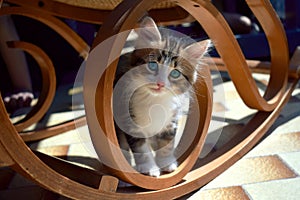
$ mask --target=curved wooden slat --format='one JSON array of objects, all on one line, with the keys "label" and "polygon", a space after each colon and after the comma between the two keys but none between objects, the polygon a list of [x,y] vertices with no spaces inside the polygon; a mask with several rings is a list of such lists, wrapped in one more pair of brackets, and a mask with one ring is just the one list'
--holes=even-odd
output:
[{"label": "curved wooden slat", "polygon": [[259,94],[256,84],[252,77],[241,50],[233,34],[225,20],[221,14],[209,1],[197,0],[195,4],[191,4],[186,1],[178,1],[200,23],[209,36],[215,43],[215,45],[226,66],[236,88],[241,97],[248,107],[264,111],[269,111],[275,108],[279,102],[282,95],[285,89],[287,80],[288,66],[289,58],[288,53],[287,42],[283,28],[273,9],[272,9],[271,4],[263,0],[246,1],[262,25],[269,43],[271,49],[272,65],[270,82],[264,98]]},{"label": "curved wooden slat", "polygon": [[[124,157],[119,145],[115,130],[113,118],[112,105],[113,84],[117,62],[118,61],[110,62],[114,57],[118,58],[125,43],[127,37],[111,37],[125,29],[121,26],[134,27],[138,19],[142,17],[147,10],[153,5],[153,2],[144,1],[148,7],[138,7],[135,1],[121,3],[112,14],[109,22],[104,23],[99,33],[99,38],[106,44],[95,47],[91,52],[87,61],[86,66],[84,86],[84,99],[88,125],[91,135],[93,141],[101,141],[101,143],[94,142],[94,146],[98,152],[99,157],[105,164],[108,163],[112,173],[123,180],[138,186],[149,189],[159,189],[169,187],[181,181],[183,177],[192,167],[199,155],[205,140],[209,124],[209,120],[211,116],[212,100],[210,77],[209,71],[203,72],[203,77],[207,77],[207,79],[199,79],[197,86],[197,97],[199,102],[200,116],[202,120],[198,121],[198,132],[190,146],[182,157],[184,161],[180,165],[174,172],[156,178],[138,173],[132,168]],[[122,17],[115,16],[114,13],[123,13]],[[102,70],[106,72],[100,80]],[[95,64],[95,58],[102,61]],[[120,27],[112,26],[115,24],[121,25]],[[102,31],[107,31],[104,35]],[[98,69],[98,73],[94,69]],[[98,85],[96,89],[94,85]]]},{"label": "curved wooden slat", "polygon": [[[266,74],[270,74],[271,64],[271,63],[267,61],[251,60],[246,60],[248,66],[252,73],[259,73]],[[218,71],[227,71],[225,64],[221,58],[211,58],[210,60],[206,62],[211,68],[211,70],[216,70],[216,67]],[[288,77],[295,78],[299,77],[298,76],[298,72],[297,65],[293,66],[291,62],[290,67],[288,73]]]},{"label": "curved wooden slat", "polygon": [[287,40],[283,26],[280,21],[280,20],[272,6],[270,1],[258,0],[246,0],[247,3],[260,23],[266,35],[269,44],[270,50],[271,62],[270,81],[264,96],[266,100],[275,101],[280,101],[281,95],[285,90],[285,86],[287,82],[289,62],[289,53]]},{"label": "curved wooden slat", "polygon": [[270,1],[258,0],[246,0],[249,7],[253,12],[256,17],[260,23],[267,38],[269,45],[270,50],[271,62],[270,81],[264,96],[265,99],[271,102],[279,102],[283,93],[284,93],[287,82],[288,75],[289,61],[289,55],[288,44],[284,28],[280,20],[272,6]]},{"label": "curved wooden slat", "polygon": [[[32,18],[41,22],[45,24],[54,30],[70,43],[85,60],[88,54],[89,47],[73,30],[60,20],[54,17],[47,15],[36,10],[32,10],[24,8],[18,7],[5,7],[0,9],[0,15],[21,15]],[[27,123],[24,123],[25,119],[21,123],[16,125],[18,130],[21,134],[22,138],[26,141],[30,141],[42,139],[56,135],[75,128],[76,126],[80,126],[85,124],[85,118],[77,119],[73,121],[67,122],[64,124],[59,124],[59,125],[41,130],[36,130],[33,132],[28,132],[22,133],[21,131],[37,121],[43,114],[47,109],[45,103],[42,111],[38,113],[37,108],[30,113],[26,118]],[[48,107],[51,100],[53,93],[53,88],[55,88],[55,84],[56,80],[52,78],[54,78],[53,73],[47,77],[48,70],[44,69],[45,65],[42,69],[46,78],[47,79],[43,79],[44,91],[42,96],[48,95],[46,99],[48,102]],[[25,44],[27,49],[34,57],[40,65],[43,65],[51,63],[51,60],[37,47],[33,47],[29,44]],[[39,107],[41,107],[43,101],[39,99]],[[47,94],[47,86],[50,93],[52,90],[52,94]],[[11,47],[17,44],[15,43],[11,43]],[[19,47],[23,49],[24,44]],[[36,117],[32,118],[34,112]],[[54,72],[51,69],[49,72]],[[31,119],[28,121],[29,117]],[[17,48],[16,46],[13,48]]]},{"label": "curved wooden slat", "polygon": [[39,21],[48,26],[64,38],[79,54],[81,56],[85,59],[88,55],[89,47],[84,40],[67,25],[65,23],[58,19],[52,16],[39,11],[39,10],[25,8],[23,7],[5,7],[0,9],[0,15],[20,15],[28,17],[36,20]]},{"label": "curved wooden slat", "polygon": [[[96,56],[102,61],[101,66],[106,68],[107,62],[107,58],[99,57],[99,51],[92,51],[86,64],[85,80],[84,85],[85,108],[87,115],[87,120],[92,139],[94,142],[94,146],[98,151],[100,159],[103,163],[109,166],[111,174],[115,175],[123,180],[147,189],[159,189],[169,187],[181,181],[184,175],[190,170],[197,159],[205,140],[209,124],[209,120],[202,120],[198,121],[198,132],[193,141],[187,148],[183,160],[178,169],[171,173],[156,178],[138,173],[129,165],[122,152],[119,146],[114,127],[111,101],[112,89],[108,86],[112,84],[114,75],[114,70],[112,65],[107,69],[103,79],[100,80],[96,89],[97,81],[98,73],[94,71],[94,65],[90,65],[89,61]],[[196,90],[199,103],[200,117],[202,119],[210,119],[212,106],[211,93],[211,85],[208,80],[199,80]],[[112,49],[116,50],[116,46],[108,47],[107,45],[104,49]],[[210,77],[209,73],[204,73],[206,77]],[[190,135],[194,133],[186,133]],[[102,83],[105,79],[105,84]],[[96,85],[95,83],[94,79],[96,79]]]},{"label": "curved wooden slat", "polygon": [[47,138],[66,132],[82,126],[86,125],[86,120],[85,116],[79,118],[65,122],[56,125],[51,127],[47,127],[43,129],[24,132],[20,132],[20,135],[24,142],[29,142],[41,140]]},{"label": "curved wooden slat", "polygon": [[2,98],[0,98],[0,116],[1,122],[0,137],[0,141],[3,147],[7,152],[8,154],[17,165],[12,166],[17,172],[25,174],[37,183],[51,190],[63,195],[68,196],[74,199],[99,199],[104,198],[108,199],[109,197],[113,198],[112,195],[80,184],[69,179],[59,174],[53,170],[39,159],[36,156],[27,146],[18,134],[15,128],[11,123],[9,118],[6,112]]},{"label": "curved wooden slat", "polygon": [[41,70],[43,84],[42,82],[42,90],[37,103],[25,117],[25,118],[15,124],[17,131],[20,132],[26,128],[39,121],[44,115],[48,110],[52,102],[55,95],[56,87],[56,79],[55,70],[51,60],[49,58],[40,48],[32,44],[25,42],[16,41],[12,41],[7,43],[10,48],[18,48],[23,50],[29,53],[37,62]]}]

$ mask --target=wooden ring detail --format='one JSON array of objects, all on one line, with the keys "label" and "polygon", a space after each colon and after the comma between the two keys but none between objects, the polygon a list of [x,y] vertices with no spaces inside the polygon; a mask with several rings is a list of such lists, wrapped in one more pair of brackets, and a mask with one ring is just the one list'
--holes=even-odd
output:
[{"label": "wooden ring detail", "polygon": [[[189,172],[198,158],[206,137],[207,132],[211,116],[212,108],[212,85],[208,68],[203,76],[207,79],[199,79],[196,85],[197,97],[201,120],[192,121],[197,124],[190,124],[187,126],[198,126],[197,133],[186,133],[187,138],[192,138],[189,142],[190,146],[187,146],[185,152],[180,156],[180,160],[184,160],[174,172],[157,177],[157,178],[141,174],[133,169],[128,163],[123,154],[119,146],[117,136],[115,131],[112,107],[112,100],[114,75],[117,63],[113,58],[118,58],[122,49],[122,41],[124,44],[128,33],[113,36],[104,41],[96,47],[91,52],[85,66],[84,83],[84,100],[87,117],[88,126],[94,146],[102,163],[108,167],[111,174],[125,181],[144,188],[151,189],[160,189],[169,187],[181,181],[184,176]],[[185,143],[186,145],[187,140],[182,139],[179,144]],[[107,50],[113,50],[111,53]]]}]

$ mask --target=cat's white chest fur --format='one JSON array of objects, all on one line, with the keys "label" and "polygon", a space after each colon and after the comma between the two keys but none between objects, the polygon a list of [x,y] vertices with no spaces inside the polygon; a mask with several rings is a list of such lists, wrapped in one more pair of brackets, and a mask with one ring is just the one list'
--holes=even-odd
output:
[{"label": "cat's white chest fur", "polygon": [[136,92],[132,97],[132,102],[134,103],[134,107],[132,109],[132,113],[134,116],[134,121],[137,126],[135,126],[138,132],[143,133],[144,136],[149,137],[162,132],[167,128],[177,116],[178,118],[180,101],[181,101],[180,97],[174,95],[169,92],[165,92],[160,94],[146,94],[142,92]]}]

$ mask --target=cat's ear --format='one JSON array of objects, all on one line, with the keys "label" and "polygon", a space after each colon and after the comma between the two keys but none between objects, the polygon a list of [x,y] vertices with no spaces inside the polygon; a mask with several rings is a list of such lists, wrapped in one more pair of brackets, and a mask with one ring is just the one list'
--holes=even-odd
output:
[{"label": "cat's ear", "polygon": [[138,42],[136,45],[142,48],[143,47],[145,48],[154,43],[160,42],[161,40],[161,35],[159,31],[157,26],[152,18],[148,16],[146,16],[142,18],[139,23],[139,27],[136,31],[136,33],[138,37]]},{"label": "cat's ear", "polygon": [[184,49],[184,55],[193,60],[198,60],[202,58],[208,51],[209,47],[213,44],[211,44],[211,40],[205,40],[195,43],[192,44],[188,46]]}]

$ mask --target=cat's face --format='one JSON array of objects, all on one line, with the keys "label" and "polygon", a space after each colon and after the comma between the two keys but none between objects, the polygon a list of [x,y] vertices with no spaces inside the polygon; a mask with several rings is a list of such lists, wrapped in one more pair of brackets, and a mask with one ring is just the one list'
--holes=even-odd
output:
[{"label": "cat's face", "polygon": [[132,65],[138,68],[135,75],[135,80],[140,83],[143,89],[155,95],[161,95],[167,92],[171,92],[178,95],[183,93],[189,90],[191,86],[196,80],[197,74],[197,70],[190,64],[182,58],[177,53],[171,52],[167,52],[164,48],[163,50],[155,49],[149,49],[145,50],[136,50],[133,54],[132,61],[133,61]]},{"label": "cat's face", "polygon": [[141,23],[142,28],[137,31],[138,38],[135,45],[135,50],[132,54],[131,61],[131,67],[138,67],[134,78],[140,83],[142,88],[146,91],[156,95],[160,95],[166,92],[171,92],[178,95],[188,91],[196,81],[199,69],[199,60],[203,55],[207,49],[208,42],[206,40],[203,44],[195,43],[188,45],[185,40],[173,36],[167,33],[161,34],[154,22],[151,18],[146,17]]}]

